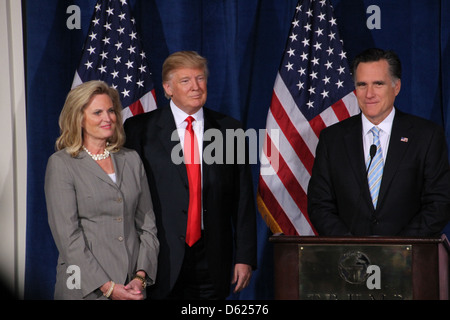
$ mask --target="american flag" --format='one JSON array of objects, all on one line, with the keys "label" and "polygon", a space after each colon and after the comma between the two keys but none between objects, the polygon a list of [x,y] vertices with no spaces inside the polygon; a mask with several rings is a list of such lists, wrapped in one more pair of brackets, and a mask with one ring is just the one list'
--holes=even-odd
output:
[{"label": "american flag", "polygon": [[261,156],[261,168],[259,180],[257,200],[260,213],[273,233],[283,233],[287,235],[315,235],[316,232],[309,219],[307,211],[307,189],[315,157],[315,152],[321,130],[326,127],[360,112],[354,93],[354,86],[342,42],[339,38],[337,25],[331,4],[325,0],[300,0],[297,5],[295,15],[292,22],[287,43],[275,82],[266,124],[265,144]]},{"label": "american flag", "polygon": [[72,88],[84,82],[91,80],[103,80],[119,92],[123,108],[122,113],[124,121],[128,118],[137,114],[147,112],[156,108],[156,101],[151,72],[147,60],[146,54],[142,49],[135,25],[135,21],[126,0],[99,0],[96,4],[93,16],[83,50],[81,61],[75,75]]}]

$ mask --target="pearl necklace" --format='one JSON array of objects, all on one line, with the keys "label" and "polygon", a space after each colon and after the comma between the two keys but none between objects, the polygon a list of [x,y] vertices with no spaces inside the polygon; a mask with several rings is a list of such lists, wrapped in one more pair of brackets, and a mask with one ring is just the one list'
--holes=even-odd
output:
[{"label": "pearl necklace", "polygon": [[93,154],[87,150],[87,149],[84,145],[83,148],[89,156],[91,156],[92,159],[96,161],[101,160],[107,159],[110,155],[110,153],[105,147],[104,153],[102,154]]}]

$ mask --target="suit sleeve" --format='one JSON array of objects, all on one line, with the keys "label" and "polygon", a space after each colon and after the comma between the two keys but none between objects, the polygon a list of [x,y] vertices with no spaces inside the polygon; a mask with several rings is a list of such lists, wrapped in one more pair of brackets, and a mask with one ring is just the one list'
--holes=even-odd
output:
[{"label": "suit sleeve", "polygon": [[52,234],[60,255],[60,262],[65,263],[67,267],[71,265],[75,265],[79,267],[81,271],[81,290],[84,297],[95,290],[105,283],[111,280],[89,249],[84,237],[83,232],[79,224],[76,193],[74,177],[68,165],[63,157],[52,155],[48,161],[45,178],[45,193],[48,215],[48,220]]},{"label": "suit sleeve", "polygon": [[325,132],[323,131],[320,137],[316,152],[316,156],[308,188],[308,213],[311,221],[318,234],[326,236],[339,235],[351,235],[350,230],[338,215],[337,202],[330,171],[328,151]]},{"label": "suit sleeve", "polygon": [[236,188],[237,194],[237,202],[238,206],[235,221],[237,231],[235,236],[236,240],[236,247],[235,262],[238,263],[248,264],[254,269],[256,269],[257,262],[256,253],[256,211],[254,202],[252,177],[249,163],[245,160],[245,164],[238,165],[239,179],[239,188]]},{"label": "suit sleeve", "polygon": [[401,232],[400,235],[407,236],[434,236],[439,235],[450,220],[450,176],[447,147],[445,136],[441,128],[437,128],[431,136],[425,152],[423,185],[421,199],[421,207],[420,211]]},{"label": "suit sleeve", "polygon": [[157,266],[157,262],[159,250],[159,242],[157,236],[157,230],[155,222],[155,216],[146,174],[144,168],[140,159],[136,153],[133,153],[136,155],[135,160],[136,165],[138,168],[140,179],[140,190],[141,190],[138,201],[135,217],[136,228],[140,238],[140,244],[141,242],[136,269],[145,271],[149,280],[150,284],[154,284],[156,278]]}]

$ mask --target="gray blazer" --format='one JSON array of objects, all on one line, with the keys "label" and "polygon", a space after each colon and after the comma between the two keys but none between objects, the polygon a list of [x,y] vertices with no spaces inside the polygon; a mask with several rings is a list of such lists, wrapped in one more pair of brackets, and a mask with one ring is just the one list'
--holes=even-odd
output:
[{"label": "gray blazer", "polygon": [[[72,157],[64,150],[56,152],[49,158],[45,179],[45,192],[48,214],[48,219],[52,234],[59,252],[55,290],[55,299],[105,299],[98,288],[110,280],[120,284],[128,282],[137,270],[144,270],[152,283],[156,277],[159,246],[152,203],[146,175],[138,153],[123,147],[120,151],[111,154],[116,176],[116,184],[85,151],[81,151],[77,157]],[[73,273],[73,269],[75,265],[75,270],[79,270],[78,274]]]}]

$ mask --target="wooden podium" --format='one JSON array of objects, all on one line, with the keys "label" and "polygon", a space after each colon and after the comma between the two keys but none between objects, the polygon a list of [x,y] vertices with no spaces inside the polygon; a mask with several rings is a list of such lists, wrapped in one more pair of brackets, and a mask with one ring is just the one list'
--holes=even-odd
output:
[{"label": "wooden podium", "polygon": [[371,237],[336,237],[290,236],[279,235],[270,237],[270,241],[274,247],[274,279],[275,299],[284,300],[401,300],[449,300],[449,260],[450,246],[446,237],[436,238]]}]

